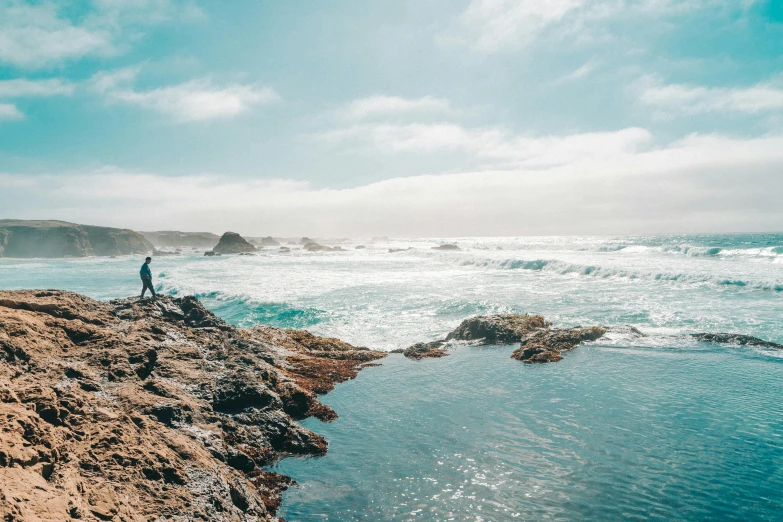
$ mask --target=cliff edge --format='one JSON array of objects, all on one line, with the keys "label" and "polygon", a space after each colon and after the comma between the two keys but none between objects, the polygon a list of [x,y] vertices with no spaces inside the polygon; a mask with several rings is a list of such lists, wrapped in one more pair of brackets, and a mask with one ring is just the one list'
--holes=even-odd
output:
[{"label": "cliff edge", "polygon": [[165,520],[274,521],[282,492],[292,480],[261,468],[286,455],[321,455],[327,450],[326,440],[295,422],[311,416],[330,421],[337,415],[315,397],[330,390],[337,383],[354,377],[358,369],[386,355],[301,331],[264,327],[242,330],[230,326],[207,310],[193,297],[101,302],[64,291],[0,291],[0,519],[8,521],[95,520],[134,521]]},{"label": "cliff edge", "polygon": [[49,258],[72,257],[107,256],[152,253],[153,245],[140,234],[131,230],[75,224],[59,221],[0,220],[0,257],[27,258],[38,257]]}]

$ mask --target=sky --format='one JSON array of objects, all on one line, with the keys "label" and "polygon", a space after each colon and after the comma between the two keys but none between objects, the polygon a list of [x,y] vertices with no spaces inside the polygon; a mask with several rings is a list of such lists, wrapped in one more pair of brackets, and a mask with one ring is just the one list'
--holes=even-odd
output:
[{"label": "sky", "polygon": [[474,236],[744,232],[783,232],[783,0],[331,0],[201,2],[192,0],[0,1],[0,218],[53,219],[142,230],[233,231],[255,236]]}]

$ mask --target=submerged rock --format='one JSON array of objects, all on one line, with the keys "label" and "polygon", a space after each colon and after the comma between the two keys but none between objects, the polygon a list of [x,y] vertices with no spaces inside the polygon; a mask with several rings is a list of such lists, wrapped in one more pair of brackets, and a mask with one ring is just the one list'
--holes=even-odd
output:
[{"label": "submerged rock", "polygon": [[566,329],[542,330],[531,335],[522,341],[520,348],[514,351],[510,357],[528,363],[556,362],[562,360],[561,353],[571,350],[583,342],[596,340],[602,337],[606,332],[605,328],[594,326],[590,327],[579,327]]},{"label": "submerged rock", "polygon": [[532,316],[528,314],[498,314],[500,315],[478,316],[464,320],[455,330],[448,334],[445,340],[479,340],[489,344],[508,344],[522,341],[533,331],[544,328],[548,328],[551,324],[539,315]]},{"label": "submerged rock", "polygon": [[246,252],[252,252],[257,251],[255,247],[238,234],[233,232],[226,232],[223,235],[217,245],[212,250],[217,254],[234,254]]},{"label": "submerged rock", "polygon": [[442,347],[446,342],[442,340],[425,343],[418,343],[411,346],[402,351],[403,355],[406,357],[418,360],[425,358],[439,358],[449,355]]},{"label": "submerged rock", "polygon": [[363,245],[358,245],[354,247],[356,249],[354,250],[359,250],[367,248]]},{"label": "submerged rock", "polygon": [[749,346],[779,349],[783,349],[783,345],[753,337],[748,335],[728,333],[699,333],[691,335],[699,341],[722,344],[731,344],[743,346]]},{"label": "submerged rock", "polygon": [[279,253],[290,253],[291,251],[291,249],[289,247],[281,246],[279,250]]},{"label": "submerged rock", "polygon": [[260,469],[287,454],[322,455],[328,447],[324,439],[295,421],[312,416],[325,420],[335,419],[336,413],[315,398],[385,354],[314,336],[308,332],[264,327],[244,331],[228,325],[192,297],[100,302],[73,293],[58,291],[0,291],[0,520],[165,520],[274,521],[281,494],[291,483],[289,478]]}]

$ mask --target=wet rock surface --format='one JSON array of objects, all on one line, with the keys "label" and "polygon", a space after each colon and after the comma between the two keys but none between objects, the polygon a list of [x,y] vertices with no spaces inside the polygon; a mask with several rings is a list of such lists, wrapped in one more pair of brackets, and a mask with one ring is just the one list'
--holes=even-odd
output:
[{"label": "wet rock surface", "polygon": [[192,297],[98,302],[73,293],[57,291],[0,292],[0,520],[199,520],[232,521],[274,520],[281,494],[292,480],[260,468],[286,455],[322,455],[328,447],[324,439],[295,421],[312,416],[331,421],[337,414],[315,398],[386,354],[351,346],[336,339],[319,338],[306,332],[265,327],[241,331],[221,321]]},{"label": "wet rock surface", "polygon": [[442,347],[445,345],[445,341],[434,341],[427,343],[417,343],[403,350],[402,353],[406,357],[418,360],[425,358],[440,358],[448,355],[447,351]]},{"label": "wet rock surface", "polygon": [[570,351],[583,342],[594,341],[602,337],[606,332],[606,328],[595,326],[579,327],[564,329],[545,329],[532,334],[521,342],[521,346],[512,353],[510,357],[528,363],[537,363],[556,362],[562,360],[561,352]]},{"label": "wet rock surface", "polygon": [[217,245],[212,249],[215,254],[235,254],[249,252],[255,252],[256,248],[241,236],[239,234],[232,232],[226,232],[221,237]]},{"label": "wet rock surface", "polygon": [[783,349],[783,345],[747,335],[731,333],[699,333],[691,335],[696,339],[703,342],[722,344],[730,344],[742,346],[750,346],[766,348]]},{"label": "wet rock surface", "polygon": [[481,341],[488,344],[507,344],[519,342],[526,338],[532,331],[551,326],[541,315],[515,314],[499,314],[501,315],[478,316],[464,320],[455,330],[448,334],[446,340]]}]

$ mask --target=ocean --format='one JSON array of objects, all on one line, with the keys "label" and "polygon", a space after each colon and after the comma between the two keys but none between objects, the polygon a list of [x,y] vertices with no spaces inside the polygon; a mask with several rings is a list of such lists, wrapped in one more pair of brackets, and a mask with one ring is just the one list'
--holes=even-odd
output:
[{"label": "ocean", "polygon": [[[253,256],[204,257],[201,250],[153,259],[152,269],[157,290],[170,295],[194,294],[216,313],[238,327],[262,324],[304,329],[375,349],[390,350],[441,338],[469,316],[524,311],[543,315],[557,326],[594,325],[632,325],[648,335],[642,338],[613,337],[578,347],[560,362],[538,366],[509,359],[513,346],[466,346],[455,349],[448,358],[415,362],[395,354],[322,398],[341,415],[329,425],[312,419],[303,423],[330,440],[330,453],[319,459],[284,459],[273,467],[300,483],[287,493],[280,515],[290,520],[783,520],[783,407],[780,398],[783,351],[697,343],[688,334],[698,332],[737,332],[783,344],[783,234],[627,237],[554,237],[342,240],[343,252],[280,252],[270,247]],[[139,293],[141,256],[120,258],[0,260],[0,288],[60,288],[105,300]],[[457,244],[459,251],[432,250],[443,242]]]}]

